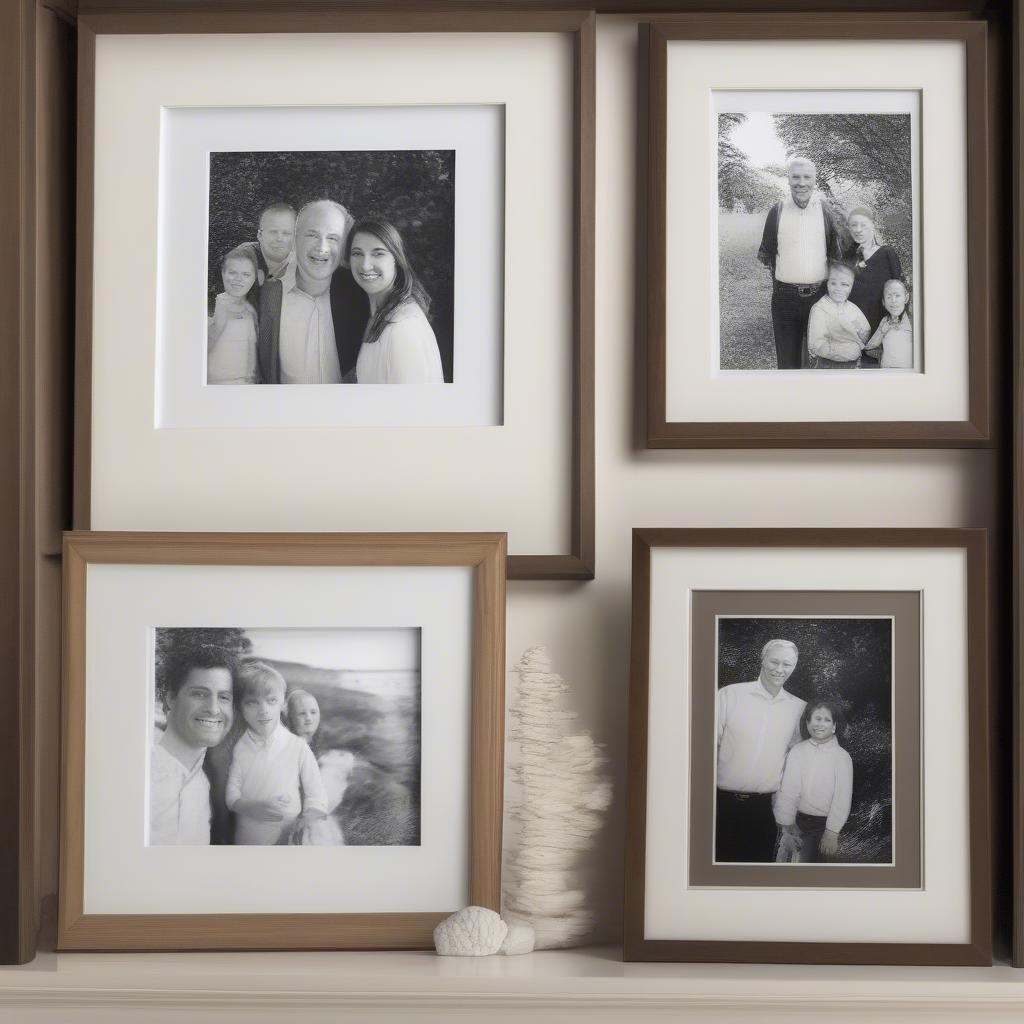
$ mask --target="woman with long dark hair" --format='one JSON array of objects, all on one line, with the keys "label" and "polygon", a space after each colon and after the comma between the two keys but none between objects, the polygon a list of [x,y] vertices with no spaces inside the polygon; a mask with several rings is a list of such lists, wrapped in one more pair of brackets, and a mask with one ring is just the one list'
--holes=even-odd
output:
[{"label": "woman with long dark hair", "polygon": [[444,383],[444,377],[437,341],[427,317],[431,301],[411,267],[401,236],[395,227],[385,220],[365,219],[357,223],[348,236],[347,258],[354,280],[369,295],[370,315],[356,362],[356,378],[358,384],[409,384]]}]

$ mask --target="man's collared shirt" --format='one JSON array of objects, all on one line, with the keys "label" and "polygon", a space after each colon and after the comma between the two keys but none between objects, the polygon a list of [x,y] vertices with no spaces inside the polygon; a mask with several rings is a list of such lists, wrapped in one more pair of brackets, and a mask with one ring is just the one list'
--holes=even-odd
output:
[{"label": "man's collared shirt", "polygon": [[[294,249],[275,269],[271,269],[268,262],[267,272],[260,271],[261,280],[258,283],[263,284],[265,280],[283,280],[289,272],[294,273],[295,261]],[[266,261],[265,255],[263,260]]]},{"label": "man's collared shirt", "polygon": [[800,208],[790,196],[782,201],[778,221],[775,278],[781,282],[793,284],[815,284],[824,280],[828,274],[827,247],[824,217],[819,193],[815,190],[805,208]]},{"label": "man's collared shirt", "polygon": [[718,788],[736,792],[773,793],[779,789],[786,753],[789,747],[800,740],[799,721],[806,702],[782,688],[773,698],[758,679],[753,681],[728,685],[718,690],[716,711],[718,744],[716,784]]},{"label": "man's collared shirt", "polygon": [[775,807],[775,818],[780,825],[793,825],[797,812],[827,818],[826,828],[838,834],[846,822],[851,808],[853,770],[851,757],[834,736],[821,744],[810,738],[794,746],[787,757],[783,779]]},{"label": "man's collared shirt", "polygon": [[187,768],[159,742],[153,746],[151,758],[150,793],[150,845],[209,845],[211,812],[209,782],[203,768],[206,750],[202,751],[191,769]]},{"label": "man's collared shirt", "polygon": [[277,800],[283,814],[294,817],[303,810],[327,811],[327,796],[316,760],[308,744],[282,725],[276,725],[269,737],[261,737],[248,728],[234,748],[226,786],[226,804],[231,810],[243,796],[247,799]]},{"label": "man's collared shirt", "polygon": [[284,384],[320,384],[341,383],[342,377],[336,343],[329,290],[316,297],[310,296],[298,287],[294,262],[281,277],[283,291],[280,324],[279,346],[280,382]]}]

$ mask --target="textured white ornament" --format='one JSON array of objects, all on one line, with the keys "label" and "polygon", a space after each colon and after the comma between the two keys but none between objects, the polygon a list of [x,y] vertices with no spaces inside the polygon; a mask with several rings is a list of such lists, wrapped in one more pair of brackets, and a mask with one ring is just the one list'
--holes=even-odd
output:
[{"label": "textured white ornament", "polygon": [[529,923],[509,918],[505,918],[508,928],[508,932],[499,952],[505,955],[519,955],[532,952],[535,945],[535,930]]},{"label": "textured white ornament", "polygon": [[[528,649],[516,667],[519,677],[517,697],[510,708],[511,722],[509,731],[511,774],[520,787],[518,799],[511,799],[511,817],[519,824],[519,834],[511,845],[504,881],[504,906],[508,912],[533,924],[538,949],[576,945],[593,930],[594,918],[586,890],[582,860],[592,848],[611,801],[611,784],[605,773],[606,757],[588,733],[568,734],[568,727],[578,716],[560,706],[569,686],[553,669],[545,647]],[[518,751],[518,763],[513,762],[512,752]]]},{"label": "textured white ornament", "polygon": [[438,954],[449,956],[484,956],[496,953],[501,949],[509,931],[509,925],[493,910],[476,906],[468,906],[450,916],[435,927],[433,934],[435,948]]}]

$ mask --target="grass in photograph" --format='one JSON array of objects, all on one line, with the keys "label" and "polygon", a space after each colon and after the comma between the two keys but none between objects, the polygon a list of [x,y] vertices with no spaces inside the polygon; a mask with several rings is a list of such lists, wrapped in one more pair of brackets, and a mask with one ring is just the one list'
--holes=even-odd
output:
[{"label": "grass in photograph", "polygon": [[771,273],[757,258],[767,212],[748,213],[719,210],[719,318],[721,370],[776,369],[776,359],[771,318]]}]

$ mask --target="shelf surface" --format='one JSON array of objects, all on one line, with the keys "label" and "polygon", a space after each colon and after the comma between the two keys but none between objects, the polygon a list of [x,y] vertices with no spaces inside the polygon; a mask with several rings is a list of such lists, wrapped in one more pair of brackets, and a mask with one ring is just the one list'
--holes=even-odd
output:
[{"label": "shelf surface", "polygon": [[992,968],[820,967],[745,965],[625,964],[618,946],[541,952],[520,957],[446,958],[429,953],[68,954],[41,953],[31,965],[0,968],[0,1022],[136,1020],[145,1009],[145,1021],[236,1019],[241,1012],[248,1021],[280,1020],[284,1010],[295,1021],[337,1020],[340,1011],[350,1020],[448,1020],[470,1014],[489,1021],[568,1019],[614,1020],[685,1012],[687,1021],[739,1021],[756,1009],[762,1022],[815,1012],[826,1020],[935,1020],[1021,1021],[1024,1017],[1024,972],[1000,965]]}]

